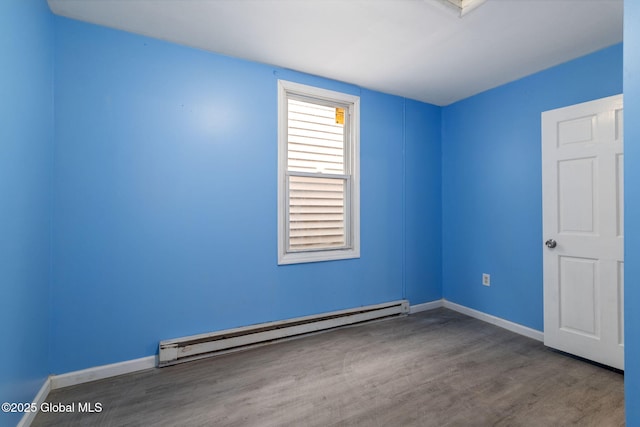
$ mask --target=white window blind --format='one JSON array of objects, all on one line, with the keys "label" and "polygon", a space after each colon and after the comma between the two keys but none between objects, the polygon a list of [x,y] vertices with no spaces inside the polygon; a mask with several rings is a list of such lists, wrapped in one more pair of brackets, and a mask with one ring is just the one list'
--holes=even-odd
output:
[{"label": "white window blind", "polygon": [[290,195],[289,212],[290,231],[289,236],[289,250],[301,250],[317,248],[334,248],[346,246],[345,227],[345,185],[343,179],[320,178],[290,175],[289,180]]},{"label": "white window blind", "polygon": [[[360,192],[354,186],[357,182],[357,149],[357,132],[354,128],[355,97],[322,90],[281,82],[280,102],[280,183],[279,188],[281,203],[279,207],[279,263],[285,263],[347,258],[359,256],[359,219],[354,216],[359,213],[356,196]],[[291,90],[292,85],[298,90]]]}]

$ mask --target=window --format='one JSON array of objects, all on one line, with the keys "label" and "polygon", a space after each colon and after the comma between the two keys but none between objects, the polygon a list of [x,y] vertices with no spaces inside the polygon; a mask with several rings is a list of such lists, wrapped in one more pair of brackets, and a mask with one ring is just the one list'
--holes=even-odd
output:
[{"label": "window", "polygon": [[324,261],[359,257],[359,97],[280,80],[279,85],[278,135],[279,143],[278,178],[278,264],[284,264]]}]

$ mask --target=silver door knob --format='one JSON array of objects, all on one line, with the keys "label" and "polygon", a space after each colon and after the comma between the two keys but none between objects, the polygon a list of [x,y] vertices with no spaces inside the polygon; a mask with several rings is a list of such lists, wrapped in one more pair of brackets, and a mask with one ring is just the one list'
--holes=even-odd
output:
[{"label": "silver door knob", "polygon": [[557,246],[557,242],[555,240],[551,239],[550,239],[545,242],[545,244],[546,246],[551,249],[555,248]]}]

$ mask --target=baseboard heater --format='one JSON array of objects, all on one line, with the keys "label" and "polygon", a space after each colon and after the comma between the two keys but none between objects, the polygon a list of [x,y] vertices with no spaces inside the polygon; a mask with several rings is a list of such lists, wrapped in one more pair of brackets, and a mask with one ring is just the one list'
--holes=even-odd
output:
[{"label": "baseboard heater", "polygon": [[320,331],[389,317],[405,315],[409,312],[409,304],[406,299],[393,302],[350,309],[327,313],[259,324],[238,328],[168,340],[160,341],[159,348],[158,366],[162,367],[188,361],[255,347],[276,341]]}]

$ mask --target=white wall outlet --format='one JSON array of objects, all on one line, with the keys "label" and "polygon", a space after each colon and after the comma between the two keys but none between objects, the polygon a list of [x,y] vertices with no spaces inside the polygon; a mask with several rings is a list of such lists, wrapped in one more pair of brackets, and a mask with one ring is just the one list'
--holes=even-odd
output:
[{"label": "white wall outlet", "polygon": [[482,284],[485,286],[490,286],[490,274],[483,273],[482,276]]}]

